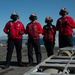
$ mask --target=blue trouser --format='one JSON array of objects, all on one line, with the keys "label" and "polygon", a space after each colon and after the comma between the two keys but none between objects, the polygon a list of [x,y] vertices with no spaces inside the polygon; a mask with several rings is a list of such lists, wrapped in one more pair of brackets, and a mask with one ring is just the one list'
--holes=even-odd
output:
[{"label": "blue trouser", "polygon": [[59,36],[59,48],[70,46],[73,46],[73,39],[72,35],[67,35],[69,36]]},{"label": "blue trouser", "polygon": [[16,50],[18,63],[21,63],[22,61],[21,48],[22,50],[22,39],[12,39],[8,38],[7,45],[7,50],[6,63],[7,64],[9,65],[11,60],[12,55],[14,47],[15,45]]},{"label": "blue trouser", "polygon": [[33,47],[35,49],[36,59],[37,59],[37,63],[40,63],[41,61],[42,56],[41,55],[40,42],[40,40],[39,39],[35,40],[31,39],[28,39],[28,47],[27,45],[28,49],[28,55],[29,63],[31,63],[32,65],[33,61]]},{"label": "blue trouser", "polygon": [[53,51],[54,45],[55,43],[54,42],[44,41],[44,44],[46,48],[47,54],[48,57],[54,54]]}]

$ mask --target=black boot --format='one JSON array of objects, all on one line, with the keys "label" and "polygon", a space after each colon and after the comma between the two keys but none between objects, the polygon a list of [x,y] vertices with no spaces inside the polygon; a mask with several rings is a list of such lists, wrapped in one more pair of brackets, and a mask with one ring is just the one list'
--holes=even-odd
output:
[{"label": "black boot", "polygon": [[22,63],[18,63],[18,66],[23,67],[24,67],[26,66]]},{"label": "black boot", "polygon": [[25,65],[25,67],[33,66],[33,63],[27,63],[29,64]]},{"label": "black boot", "polygon": [[9,68],[9,65],[5,65],[5,66],[1,68],[3,69],[5,69]]}]

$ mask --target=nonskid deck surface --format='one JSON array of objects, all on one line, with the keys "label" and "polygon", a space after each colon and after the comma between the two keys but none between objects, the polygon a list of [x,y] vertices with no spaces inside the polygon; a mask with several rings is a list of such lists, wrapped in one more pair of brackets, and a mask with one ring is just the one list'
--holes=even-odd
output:
[{"label": "nonskid deck surface", "polygon": [[[19,67],[17,64],[17,60],[15,47],[12,55],[11,64],[10,62],[10,67],[6,69],[2,69],[2,68],[5,64],[6,56],[7,51],[7,47],[6,46],[4,47],[0,47],[0,75],[23,75],[23,74],[31,69],[36,66],[36,60],[35,51],[33,52],[34,64],[33,66],[25,67]],[[28,62],[28,56],[27,51],[27,47],[23,47],[22,50],[22,61],[24,65],[25,63],[25,66]],[[45,47],[42,46],[41,48],[42,52],[42,61],[46,59],[47,57],[47,56],[46,52]]]}]

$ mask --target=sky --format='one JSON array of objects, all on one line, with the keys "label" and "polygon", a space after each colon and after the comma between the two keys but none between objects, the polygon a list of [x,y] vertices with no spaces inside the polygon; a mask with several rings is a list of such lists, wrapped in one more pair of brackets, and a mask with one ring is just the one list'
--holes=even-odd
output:
[{"label": "sky", "polygon": [[30,14],[35,13],[37,15],[38,19],[37,21],[41,23],[42,27],[46,24],[45,23],[44,21],[47,16],[50,16],[53,20],[53,21],[52,25],[53,23],[56,27],[56,22],[59,17],[60,17],[59,12],[61,8],[65,7],[69,13],[68,15],[74,18],[75,21],[75,7],[74,9],[75,5],[75,0],[1,0],[0,5],[0,36],[6,36],[6,35],[3,31],[5,25],[10,19],[10,17],[13,12],[17,12],[20,18],[19,19],[24,25],[25,29],[26,27],[26,25],[30,22],[29,18]]}]

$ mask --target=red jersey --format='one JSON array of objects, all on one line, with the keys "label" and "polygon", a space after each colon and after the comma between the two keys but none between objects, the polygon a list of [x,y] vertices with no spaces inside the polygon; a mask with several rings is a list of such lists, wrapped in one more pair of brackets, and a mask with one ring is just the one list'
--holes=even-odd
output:
[{"label": "red jersey", "polygon": [[29,22],[31,23],[27,24],[26,29],[26,34],[28,34],[28,38],[33,39],[38,39],[40,37],[39,34],[42,34],[42,27],[40,23],[38,22]]},{"label": "red jersey", "polygon": [[44,41],[54,42],[55,40],[55,36],[56,32],[55,27],[54,25],[45,25],[43,28],[43,37]]},{"label": "red jersey", "polygon": [[72,29],[75,28],[75,23],[72,17],[68,16],[64,16],[66,17],[62,17],[57,20],[56,26],[56,30],[59,30],[59,35],[62,36],[67,36],[72,34]]},{"label": "red jersey", "polygon": [[[11,21],[7,22],[4,28],[4,32],[7,34],[8,34],[8,37],[14,39],[21,39],[22,37],[22,35],[21,34],[24,34],[25,31],[24,26],[22,23],[23,22],[21,22],[17,20],[18,21],[13,22],[15,21]],[[20,34],[19,34],[20,32],[22,33]],[[9,34],[7,33],[9,32]]]}]

